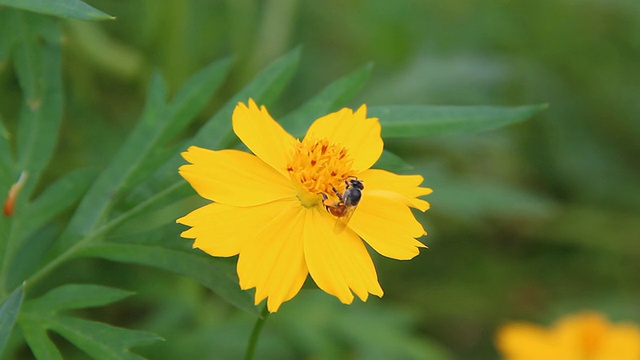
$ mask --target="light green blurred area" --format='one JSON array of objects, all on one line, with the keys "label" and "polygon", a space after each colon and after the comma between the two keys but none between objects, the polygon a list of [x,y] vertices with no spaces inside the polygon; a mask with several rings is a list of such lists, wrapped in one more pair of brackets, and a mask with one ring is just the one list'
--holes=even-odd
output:
[{"label": "light green blurred area", "polygon": [[[128,1],[96,0],[86,2],[117,19],[99,23],[64,21],[64,81],[67,97],[61,138],[49,174],[52,179],[73,169],[106,163],[119,147],[143,108],[146,86],[154,69],[159,69],[174,92],[187,77],[216,58],[234,55],[234,68],[223,89],[202,114],[198,126],[258,71],[291,48],[302,45],[302,63],[292,82],[271,112],[278,119],[334,80],[370,62],[375,66],[369,83],[349,106],[398,104],[509,105],[548,103],[550,108],[527,122],[490,132],[386,142],[386,147],[414,166],[406,173],[420,173],[435,192],[427,197],[433,208],[418,216],[430,234],[421,240],[430,247],[409,263],[374,256],[385,297],[347,307],[320,291],[306,290],[269,319],[257,353],[265,358],[432,358],[489,359],[498,357],[493,345],[494,331],[505,321],[519,319],[548,323],[560,315],[585,309],[599,310],[614,319],[640,322],[640,100],[640,3],[636,0],[560,0],[348,1],[150,0]],[[77,281],[93,281],[137,292],[138,296],[88,315],[107,322],[158,333],[166,342],[136,350],[152,359],[240,357],[254,317],[229,306],[190,280],[147,268],[89,260],[61,270],[61,277]],[[19,86],[0,58],[0,105],[9,134],[14,131],[20,100]],[[171,224],[145,236],[176,241],[180,226]]]}]

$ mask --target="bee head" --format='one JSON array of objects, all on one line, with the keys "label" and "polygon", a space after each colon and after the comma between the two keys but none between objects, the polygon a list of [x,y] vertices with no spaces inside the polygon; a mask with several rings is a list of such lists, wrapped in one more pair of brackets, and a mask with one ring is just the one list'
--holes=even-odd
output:
[{"label": "bee head", "polygon": [[365,189],[364,188],[364,185],[362,181],[356,178],[353,178],[346,181],[345,182],[347,186],[347,188],[357,188],[361,190]]}]

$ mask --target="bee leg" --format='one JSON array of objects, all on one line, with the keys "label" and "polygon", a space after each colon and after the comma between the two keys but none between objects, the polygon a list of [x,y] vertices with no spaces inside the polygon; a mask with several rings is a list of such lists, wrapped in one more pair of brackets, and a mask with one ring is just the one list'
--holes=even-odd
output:
[{"label": "bee leg", "polygon": [[327,195],[324,193],[320,193],[322,197],[323,201],[323,204],[327,210],[329,210],[328,208],[336,205],[336,203],[329,199]]},{"label": "bee leg", "polygon": [[343,198],[342,196],[335,187],[332,187],[332,189],[340,201],[341,202],[343,202]]}]

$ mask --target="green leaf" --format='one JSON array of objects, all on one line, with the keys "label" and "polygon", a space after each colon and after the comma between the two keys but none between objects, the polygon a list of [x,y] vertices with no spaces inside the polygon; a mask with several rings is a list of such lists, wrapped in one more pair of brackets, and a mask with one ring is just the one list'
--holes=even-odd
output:
[{"label": "green leaf", "polygon": [[42,297],[26,302],[18,320],[26,341],[38,359],[62,359],[62,356],[47,334],[50,330],[55,331],[77,347],[96,359],[143,359],[138,356],[129,352],[131,347],[150,343],[161,339],[155,335],[144,332],[115,327],[105,324],[67,316],[58,311],[106,305],[129,296],[130,292],[97,285],[85,284],[71,284],[62,286],[50,291]]},{"label": "green leaf", "polygon": [[61,239],[57,244],[57,251],[61,251],[88,234],[105,218],[118,198],[131,187],[146,178],[155,167],[149,164],[158,164],[157,156],[164,153],[158,149],[171,137],[184,128],[204,106],[214,91],[218,88],[229,68],[229,59],[225,59],[213,63],[192,77],[170,105],[163,105],[166,89],[162,80],[157,75],[153,80],[150,88],[148,101],[140,121],[114,158],[94,183],[83,199]]},{"label": "green leaf", "polygon": [[[23,210],[14,214],[11,228],[7,235],[8,244],[6,248],[5,270],[3,279],[5,288],[14,286],[29,275],[26,271],[33,269],[41,259],[43,251],[47,250],[51,245],[51,241],[41,230],[55,218],[74,206],[84,193],[95,176],[94,171],[82,170],[72,172],[62,177],[51,185],[33,202],[24,204]],[[55,236],[59,235],[56,230]]]},{"label": "green leaf", "polygon": [[[248,98],[253,98],[256,102],[264,103],[275,97],[288,82],[297,66],[300,56],[300,49],[298,48],[284,55],[260,73],[239,92],[235,95],[211,118],[207,122],[194,137],[186,141],[179,148],[184,149],[191,145],[196,145],[208,148],[223,148],[232,146],[237,140],[233,136],[231,125],[231,114],[239,101],[246,102]],[[154,202],[148,203],[148,208],[154,208],[158,204],[162,204],[179,199],[184,196],[184,192],[188,187],[187,183],[178,176],[177,169],[183,161],[178,152],[159,169],[153,179],[140,185],[127,200],[127,203],[136,203],[153,196]],[[176,191],[164,192],[162,196],[154,196],[168,188],[176,188]]]},{"label": "green leaf", "polygon": [[373,106],[369,109],[368,116],[379,118],[382,125],[382,137],[387,138],[418,137],[450,133],[457,133],[490,130],[527,119],[546,108],[546,105],[536,105],[513,107],[471,106],[441,106],[391,105],[389,106]]},{"label": "green leaf", "polygon": [[99,285],[87,284],[67,284],[54,289],[37,299],[29,301],[27,305],[28,310],[37,309],[38,312],[49,312],[53,313],[63,310],[76,309],[103,306],[123,299],[133,294],[131,292]]},{"label": "green leaf", "polygon": [[4,348],[12,331],[15,322],[20,311],[24,295],[24,282],[22,285],[15,289],[0,307],[0,355],[2,355],[2,351]]},{"label": "green leaf", "polygon": [[182,89],[176,94],[175,98],[169,108],[170,117],[175,118],[167,129],[161,142],[165,142],[171,138],[176,133],[181,131],[189,124],[189,120],[196,116],[207,103],[213,94],[220,86],[231,68],[232,62],[231,58],[224,58],[213,63],[196,73],[189,79],[186,82]]},{"label": "green leaf", "polygon": [[252,313],[257,313],[249,292],[242,291],[239,287],[234,265],[223,260],[201,255],[198,250],[188,252],[155,246],[120,244],[98,243],[81,250],[77,256],[93,256],[115,261],[140,264],[155,267],[192,278],[213,291],[234,306]]},{"label": "green leaf", "polygon": [[400,173],[410,171],[414,169],[412,165],[406,162],[401,158],[397,155],[387,150],[384,150],[381,156],[378,160],[373,167],[375,168],[382,169],[396,173]]},{"label": "green leaf", "polygon": [[45,328],[39,318],[35,318],[27,315],[20,317],[19,324],[25,339],[36,359],[57,360],[62,360],[63,358],[58,349],[48,336]]},{"label": "green leaf", "polygon": [[67,340],[86,353],[96,359],[115,360],[125,359],[136,360],[145,358],[129,352],[130,347],[147,345],[163,339],[150,333],[111,326],[107,324],[69,317],[64,316],[60,316],[53,319],[50,323],[50,329],[65,337]]},{"label": "green leaf", "polygon": [[303,137],[307,129],[314,120],[333,111],[350,99],[362,88],[368,79],[374,66],[370,63],[361,68],[335,81],[325,88],[311,99],[306,102],[300,107],[283,118],[280,123],[291,134],[299,138]]},{"label": "green leaf", "polygon": [[260,104],[267,104],[275,100],[290,79],[297,67],[300,57],[300,48],[297,48],[284,55],[260,73],[248,84],[239,92],[226,102],[224,106],[211,118],[207,122],[198,132],[193,138],[184,142],[184,149],[191,145],[195,145],[210,148],[225,148],[230,147],[236,141],[232,139],[231,116],[238,102],[246,102],[250,97]]},{"label": "green leaf", "polygon": [[16,218],[12,230],[12,235],[21,241],[62,213],[70,209],[79,200],[95,177],[95,171],[91,170],[77,170],[69,173],[60,178],[46,189],[40,196],[26,206],[24,211],[21,216]]},{"label": "green leaf", "polygon": [[9,59],[10,55],[11,48],[13,44],[14,40],[14,34],[10,31],[11,27],[11,19],[10,21],[11,11],[0,11],[0,70],[2,70]]},{"label": "green leaf", "polygon": [[[51,158],[57,139],[56,135],[61,122],[62,114],[61,52],[59,41],[60,33],[57,25],[39,17],[22,12],[14,11],[12,28],[18,40],[15,46],[15,59],[14,63],[20,84],[25,95],[22,107],[17,135],[17,151],[19,171],[27,171],[29,178],[22,191],[27,195],[31,193],[41,174]],[[43,33],[48,34],[45,38]],[[51,41],[46,39],[56,39]]]},{"label": "green leaf", "polygon": [[0,0],[0,5],[5,5],[11,7],[64,18],[87,20],[99,20],[114,19],[114,17],[92,7],[84,2],[77,0]]},{"label": "green leaf", "polygon": [[173,147],[170,152],[163,146],[185,129],[210,100],[214,92],[219,88],[229,71],[232,63],[230,58],[225,58],[214,62],[193,75],[185,84],[175,96],[173,100],[163,112],[170,120],[157,141],[157,146],[151,150],[149,156],[136,170],[131,183],[136,184],[145,179],[162,164],[175,154]]},{"label": "green leaf", "polygon": [[2,194],[6,194],[5,188],[7,191],[12,181],[14,181],[13,176],[15,165],[11,155],[11,152],[9,144],[9,134],[5,127],[1,115],[0,118],[0,190]]},{"label": "green leaf", "polygon": [[132,46],[111,35],[109,31],[101,24],[94,22],[90,22],[79,20],[67,20],[65,23],[65,39],[78,57],[91,64],[94,71],[98,71],[110,77],[115,77],[127,81],[134,81],[139,78],[141,73],[146,71],[148,66],[146,63],[147,58],[143,49]]}]

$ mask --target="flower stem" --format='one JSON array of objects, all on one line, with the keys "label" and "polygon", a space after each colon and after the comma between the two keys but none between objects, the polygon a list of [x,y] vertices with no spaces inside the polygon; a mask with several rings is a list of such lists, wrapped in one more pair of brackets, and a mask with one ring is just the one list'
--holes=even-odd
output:
[{"label": "flower stem", "polygon": [[266,303],[253,328],[246,350],[244,360],[252,360],[254,356],[255,351],[259,336],[269,314],[268,308],[267,309]]}]

